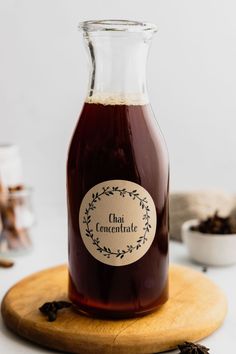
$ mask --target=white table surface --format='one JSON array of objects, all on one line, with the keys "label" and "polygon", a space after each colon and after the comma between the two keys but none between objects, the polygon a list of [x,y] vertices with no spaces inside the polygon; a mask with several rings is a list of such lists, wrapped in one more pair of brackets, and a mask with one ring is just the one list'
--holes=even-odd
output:
[{"label": "white table surface", "polygon": [[[33,231],[33,236],[34,248],[29,254],[15,258],[15,266],[11,268],[7,269],[0,268],[0,302],[6,291],[19,280],[28,275],[41,269],[67,262],[67,232],[65,211],[62,208],[45,206],[37,215],[38,222]],[[222,327],[209,337],[201,341],[202,344],[208,346],[211,354],[236,354],[236,266],[220,268],[209,268],[207,274],[211,279],[223,289],[228,299],[228,315]],[[55,351],[42,348],[27,341],[10,332],[4,325],[0,316],[0,354],[17,354],[40,353],[51,353]],[[187,251],[183,245],[175,242],[170,242],[170,261],[176,263],[189,266],[201,271],[201,266],[193,263],[188,259]],[[173,351],[170,353],[177,353],[177,351]]]}]

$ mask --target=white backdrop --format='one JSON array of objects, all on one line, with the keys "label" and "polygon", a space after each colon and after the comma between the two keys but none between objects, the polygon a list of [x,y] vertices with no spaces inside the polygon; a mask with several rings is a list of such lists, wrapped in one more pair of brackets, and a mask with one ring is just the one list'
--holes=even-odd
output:
[{"label": "white backdrop", "polygon": [[151,0],[147,1],[127,0],[112,1],[108,0],[91,1],[67,0],[0,0],[0,142],[10,141],[20,145],[23,159],[26,181],[35,187],[37,203],[54,203],[65,205],[65,177],[67,148],[85,95],[88,77],[86,69],[87,60],[80,33],[76,29],[80,20],[111,18],[145,20],[158,24],[159,32],[153,42],[148,65],[148,87],[153,108],[168,144],[171,162],[171,188],[177,190],[208,188],[221,188],[236,192],[236,2],[232,0]]}]

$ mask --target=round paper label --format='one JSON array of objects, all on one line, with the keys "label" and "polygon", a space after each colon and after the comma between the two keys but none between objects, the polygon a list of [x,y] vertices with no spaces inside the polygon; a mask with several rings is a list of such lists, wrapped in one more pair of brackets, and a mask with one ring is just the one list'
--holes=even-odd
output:
[{"label": "round paper label", "polygon": [[82,201],[79,214],[79,223],[81,236],[86,247],[92,256],[101,262],[113,266],[122,266],[130,264],[137,261],[147,252],[151,245],[155,236],[156,228],[156,209],[152,197],[144,188],[137,184],[129,181],[121,180],[112,180],[97,184],[87,192]]}]

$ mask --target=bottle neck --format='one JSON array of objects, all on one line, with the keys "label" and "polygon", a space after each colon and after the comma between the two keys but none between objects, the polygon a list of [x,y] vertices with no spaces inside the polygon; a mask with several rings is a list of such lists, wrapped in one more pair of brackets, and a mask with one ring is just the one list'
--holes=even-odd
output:
[{"label": "bottle neck", "polygon": [[93,33],[84,33],[84,35],[91,60],[89,85],[87,97],[87,102],[95,103],[132,104],[144,104],[148,103],[148,97],[146,85],[146,62],[151,39],[151,35],[140,33],[122,33],[116,32],[102,33],[91,32]]}]

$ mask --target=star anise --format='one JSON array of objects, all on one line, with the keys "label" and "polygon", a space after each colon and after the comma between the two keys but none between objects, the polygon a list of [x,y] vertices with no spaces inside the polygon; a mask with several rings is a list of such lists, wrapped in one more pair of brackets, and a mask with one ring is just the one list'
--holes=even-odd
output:
[{"label": "star anise", "polygon": [[229,217],[223,217],[219,216],[217,210],[214,215],[206,218],[207,219],[201,220],[199,221],[198,225],[193,226],[190,228],[192,231],[196,231],[200,232],[204,234],[234,234],[236,231],[236,227],[235,222],[232,217],[228,216]]},{"label": "star anise", "polygon": [[199,344],[197,344],[189,342],[186,342],[178,346],[179,351],[180,349],[180,354],[208,354],[209,352],[209,348],[206,347]]},{"label": "star anise", "polygon": [[40,307],[39,309],[41,312],[43,314],[47,316],[49,322],[55,321],[57,317],[57,312],[62,309],[65,308],[71,307],[72,305],[72,303],[65,301],[53,301],[51,302],[47,302]]}]

